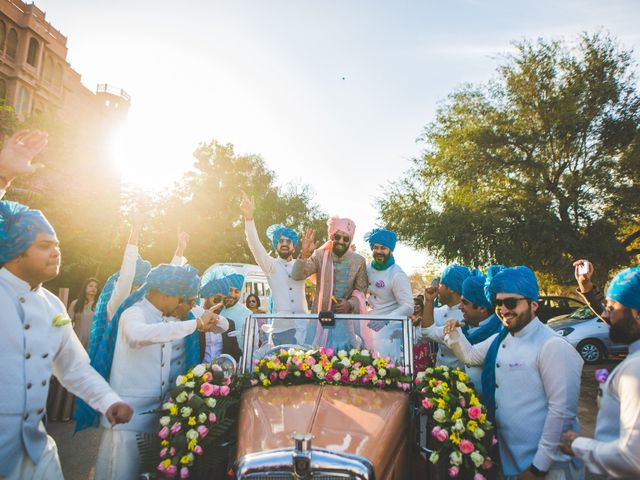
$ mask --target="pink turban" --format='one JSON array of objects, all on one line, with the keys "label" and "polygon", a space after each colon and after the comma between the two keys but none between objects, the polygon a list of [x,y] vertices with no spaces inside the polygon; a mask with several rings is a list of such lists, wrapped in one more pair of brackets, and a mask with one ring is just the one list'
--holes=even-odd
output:
[{"label": "pink turban", "polygon": [[332,217],[327,221],[329,237],[332,237],[338,230],[343,231],[349,234],[353,238],[355,231],[355,224],[352,220],[347,218]]}]

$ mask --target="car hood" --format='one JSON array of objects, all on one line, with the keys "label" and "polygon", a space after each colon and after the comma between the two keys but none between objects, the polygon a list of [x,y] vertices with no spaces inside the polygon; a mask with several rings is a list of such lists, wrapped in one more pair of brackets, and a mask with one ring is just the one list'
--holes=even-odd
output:
[{"label": "car hood", "polygon": [[592,319],[584,319],[570,318],[566,318],[547,323],[549,327],[555,330],[558,330],[562,328],[570,327],[574,327],[579,324],[584,323]]},{"label": "car hood", "polygon": [[367,458],[373,463],[377,478],[386,478],[386,473],[393,469],[393,464],[399,452],[403,450],[402,443],[407,441],[409,396],[406,392],[352,387],[308,384],[293,386],[280,386],[268,388],[255,387],[242,393],[239,422],[238,460],[247,454],[268,450],[293,447],[292,432],[313,434],[312,448],[321,448],[337,452],[357,455]]}]

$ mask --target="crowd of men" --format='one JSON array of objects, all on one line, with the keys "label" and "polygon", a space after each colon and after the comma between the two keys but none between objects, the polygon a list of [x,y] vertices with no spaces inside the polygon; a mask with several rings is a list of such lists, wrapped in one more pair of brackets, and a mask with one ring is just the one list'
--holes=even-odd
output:
[{"label": "crowd of men", "polygon": [[[74,334],[64,304],[41,285],[58,275],[61,259],[55,229],[41,212],[15,202],[0,201],[0,293],[5,333],[0,339],[4,360],[0,398],[0,479],[63,479],[55,443],[43,425],[50,377],[53,373],[67,389],[77,396],[76,428],[103,427],[95,479],[137,479],[141,463],[138,444],[155,441],[159,417],[145,413],[157,408],[176,378],[201,361],[210,361],[224,352],[237,359],[248,342],[243,336],[252,312],[239,302],[245,278],[226,265],[213,268],[202,276],[185,261],[188,236],[181,231],[173,260],[153,267],[139,257],[137,245],[139,225],[133,225],[120,270],[109,278],[96,304],[88,353]],[[584,469],[613,478],[640,478],[640,267],[628,268],[612,278],[605,298],[592,284],[593,264],[581,259],[575,264],[579,290],[596,314],[609,324],[611,339],[629,344],[629,355],[610,374],[604,386],[594,439],[579,435],[578,414],[582,360],[573,347],[536,318],[540,290],[535,275],[527,266],[490,266],[485,274],[454,263],[445,268],[438,283],[425,288],[418,336],[440,344],[436,364],[465,369],[498,429],[501,477],[508,479],[584,479]],[[282,316],[260,327],[260,342],[267,345],[298,344],[364,347],[397,357],[396,323],[374,320],[365,323],[340,321],[330,330],[285,316],[309,312],[305,296],[305,279],[313,277],[317,288],[311,311],[407,317],[415,311],[409,278],[395,262],[396,233],[376,228],[364,237],[373,251],[370,263],[351,248],[355,233],[354,221],[333,216],[328,222],[328,240],[320,246],[312,229],[302,236],[283,225],[273,225],[266,231],[276,256],[271,256],[261,242],[253,219],[255,202],[245,194],[239,207],[244,217],[248,246],[272,288],[271,312]],[[45,133],[21,131],[6,140],[0,154],[0,199],[14,178],[39,168],[30,162],[48,143]],[[293,254],[300,239],[301,247],[297,259]]]}]

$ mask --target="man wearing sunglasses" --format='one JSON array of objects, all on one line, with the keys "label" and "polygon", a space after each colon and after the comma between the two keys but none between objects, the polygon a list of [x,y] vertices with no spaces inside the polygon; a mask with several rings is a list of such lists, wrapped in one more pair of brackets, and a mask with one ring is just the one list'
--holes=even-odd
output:
[{"label": "man wearing sunglasses", "polygon": [[[254,199],[250,198],[243,192],[243,198],[240,207],[245,219],[245,233],[249,247],[257,263],[266,275],[271,291],[273,306],[273,314],[295,314],[308,313],[308,309],[305,294],[305,281],[292,279],[293,259],[294,251],[298,243],[298,235],[295,231],[280,224],[272,225],[267,229],[266,234],[271,241],[277,257],[272,257],[266,250],[259,239],[254,220]],[[271,339],[274,345],[300,343],[304,340],[307,321],[297,322],[290,319],[275,319],[270,327]]]},{"label": "man wearing sunglasses", "polygon": [[[594,312],[606,321],[610,326],[609,337],[615,342],[623,342],[629,344],[629,355],[609,375],[602,387],[602,395],[596,423],[594,439],[583,437],[573,431],[567,431],[563,436],[562,450],[567,454],[574,455],[583,462],[591,472],[611,478],[640,478],[640,267],[625,269],[616,275],[611,282],[607,293],[606,306],[595,304]],[[584,293],[591,291],[590,285],[593,268],[589,262],[583,259],[581,264],[587,263],[589,269],[583,273],[579,272],[576,264],[576,276],[580,284],[580,290]]]},{"label": "man wearing sunglasses", "polygon": [[[355,223],[347,218],[332,217],[327,221],[329,239],[320,249],[315,239],[315,233],[312,229],[306,232],[302,242],[302,248],[299,258],[295,261],[291,274],[294,280],[303,281],[314,273],[317,277],[316,290],[312,311],[317,312],[330,310],[340,314],[355,314],[366,313],[365,293],[368,285],[366,269],[366,260],[360,255],[352,251],[350,247],[355,231]],[[339,323],[328,334],[328,340],[334,348],[358,347],[353,321]],[[306,343],[313,341],[318,332],[311,327],[307,333]]]},{"label": "man wearing sunglasses", "polygon": [[522,480],[539,478],[572,479],[583,478],[583,470],[566,455],[561,452],[559,447],[562,431],[577,427],[577,410],[583,361],[574,348],[538,319],[536,314],[539,291],[535,275],[528,267],[520,266],[494,270],[490,279],[488,294],[504,327],[499,333],[473,346],[460,332],[458,322],[450,321],[445,327],[448,343],[457,356],[472,365],[482,365],[483,402],[487,407],[490,418],[495,418],[498,436],[502,474],[508,480]]},{"label": "man wearing sunglasses", "polygon": [[[442,272],[440,282],[425,288],[424,299],[424,305],[421,335],[438,344],[438,350],[436,360],[437,367],[443,365],[453,368],[459,368],[464,369],[464,365],[448,347],[444,341],[443,326],[448,319],[463,320],[463,313],[461,309],[462,287],[463,283],[470,276],[470,270],[465,266],[450,263]],[[435,303],[436,297],[440,306],[436,308]]]}]

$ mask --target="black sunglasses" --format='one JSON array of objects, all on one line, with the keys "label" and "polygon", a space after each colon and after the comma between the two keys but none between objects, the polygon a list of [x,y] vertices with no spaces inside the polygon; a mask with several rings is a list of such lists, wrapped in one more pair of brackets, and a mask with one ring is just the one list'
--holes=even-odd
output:
[{"label": "black sunglasses", "polygon": [[292,240],[287,238],[280,238],[277,243],[280,244],[288,244],[286,245],[292,244]]},{"label": "black sunglasses", "polygon": [[338,241],[342,240],[346,243],[349,243],[350,241],[350,236],[346,235],[334,234],[332,238],[334,241]]},{"label": "black sunglasses", "polygon": [[524,300],[528,300],[527,298],[521,297],[506,297],[508,298],[494,300],[494,308],[497,309],[503,306],[510,310],[515,309],[519,301]]}]

